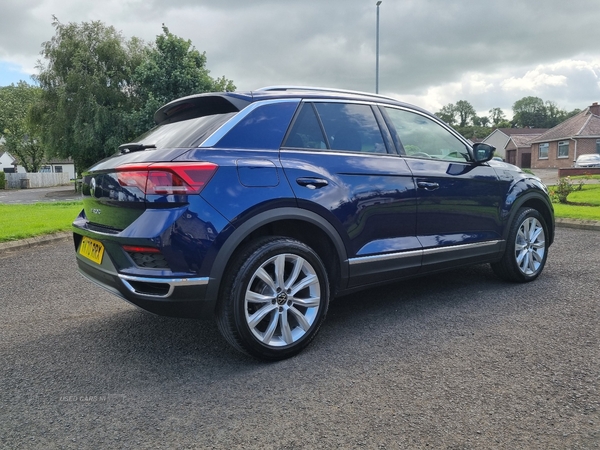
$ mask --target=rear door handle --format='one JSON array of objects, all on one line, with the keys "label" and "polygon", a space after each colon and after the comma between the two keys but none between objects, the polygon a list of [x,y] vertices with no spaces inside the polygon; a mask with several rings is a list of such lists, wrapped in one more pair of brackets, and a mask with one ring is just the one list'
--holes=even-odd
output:
[{"label": "rear door handle", "polygon": [[435,182],[417,182],[417,186],[422,189],[424,189],[428,191],[432,191],[437,189],[439,188],[439,184]]},{"label": "rear door handle", "polygon": [[306,187],[310,189],[319,189],[328,185],[328,181],[324,179],[319,178],[305,177],[301,177],[296,180],[298,185]]}]

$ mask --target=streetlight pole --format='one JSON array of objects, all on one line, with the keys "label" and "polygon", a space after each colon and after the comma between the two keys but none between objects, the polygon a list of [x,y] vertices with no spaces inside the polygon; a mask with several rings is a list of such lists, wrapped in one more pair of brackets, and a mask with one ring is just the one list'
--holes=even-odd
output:
[{"label": "streetlight pole", "polygon": [[376,20],[376,94],[380,93],[379,92],[379,21],[380,13],[379,15],[380,4],[383,2],[380,0],[381,1],[377,1],[376,6],[377,13]]}]

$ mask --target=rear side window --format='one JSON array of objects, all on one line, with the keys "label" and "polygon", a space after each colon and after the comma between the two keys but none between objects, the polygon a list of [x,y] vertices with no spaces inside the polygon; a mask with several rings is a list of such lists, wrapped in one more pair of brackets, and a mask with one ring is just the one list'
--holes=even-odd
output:
[{"label": "rear side window", "polygon": [[279,149],[297,107],[297,102],[277,102],[259,106],[242,119],[214,146],[220,148],[270,149],[275,150]]},{"label": "rear side window", "polygon": [[312,104],[306,102],[298,115],[285,143],[285,147],[306,148],[315,148],[374,153],[388,153],[381,132],[371,106],[362,104],[328,103],[320,102]]}]

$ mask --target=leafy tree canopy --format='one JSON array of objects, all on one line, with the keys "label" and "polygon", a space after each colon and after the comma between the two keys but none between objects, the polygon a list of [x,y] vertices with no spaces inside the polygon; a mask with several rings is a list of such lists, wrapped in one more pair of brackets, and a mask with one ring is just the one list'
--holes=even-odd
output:
[{"label": "leafy tree canopy", "polygon": [[29,119],[30,109],[39,101],[42,92],[40,88],[21,81],[16,85],[12,84],[5,87],[0,87],[0,137],[4,139],[4,149],[17,158],[19,164],[23,166],[28,172],[37,172],[44,161],[44,153],[39,134],[40,129],[33,125]]},{"label": "leafy tree canopy", "polygon": [[157,36],[155,45],[145,49],[143,61],[135,68],[132,78],[137,107],[130,117],[131,124],[136,135],[145,131],[154,125],[153,114],[160,106],[174,99],[201,92],[230,91],[235,90],[235,85],[224,77],[215,80],[209,75],[209,71],[206,67],[206,54],[200,52],[193,47],[191,41],[178,37],[171,33],[167,27],[163,25],[163,34]]},{"label": "leafy tree canopy", "polygon": [[560,108],[553,101],[543,101],[542,98],[529,96],[516,101],[513,105],[513,125],[520,127],[545,128],[551,128],[581,111],[577,110],[569,113],[565,110]]},{"label": "leafy tree canopy", "polygon": [[157,36],[155,45],[150,45],[135,37],[127,40],[113,27],[98,21],[63,24],[54,18],[55,37],[43,44],[41,53],[43,60],[38,63],[39,74],[35,77],[42,90],[41,99],[32,112],[32,121],[42,129],[43,141],[50,155],[73,158],[78,170],[84,169],[99,160],[114,153],[121,143],[130,141],[137,135],[153,125],[153,113],[163,104],[178,97],[207,91],[236,89],[232,82],[224,78],[213,80],[205,67],[206,55],[195,50],[191,43],[172,34],[163,25],[163,34]]},{"label": "leafy tree canopy", "polygon": [[473,117],[476,117],[476,112],[472,105],[467,101],[463,100],[459,100],[455,105],[451,103],[442,107],[440,111],[436,113],[439,118],[452,126],[465,127],[471,122]]}]

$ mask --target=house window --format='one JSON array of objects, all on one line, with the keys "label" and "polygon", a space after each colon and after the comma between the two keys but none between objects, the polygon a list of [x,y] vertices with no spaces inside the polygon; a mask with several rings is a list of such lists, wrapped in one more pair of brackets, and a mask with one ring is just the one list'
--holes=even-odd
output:
[{"label": "house window", "polygon": [[54,166],[54,173],[62,173],[63,171],[63,167],[61,166]]},{"label": "house window", "polygon": [[558,150],[557,157],[560,158],[567,158],[569,155],[569,142],[567,141],[560,141],[558,144]]},{"label": "house window", "polygon": [[544,144],[539,144],[539,159],[546,159],[548,158],[548,154],[549,144],[547,143],[542,143]]},{"label": "house window", "polygon": [[600,154],[600,139],[599,139],[597,140],[596,141],[596,152]]}]

